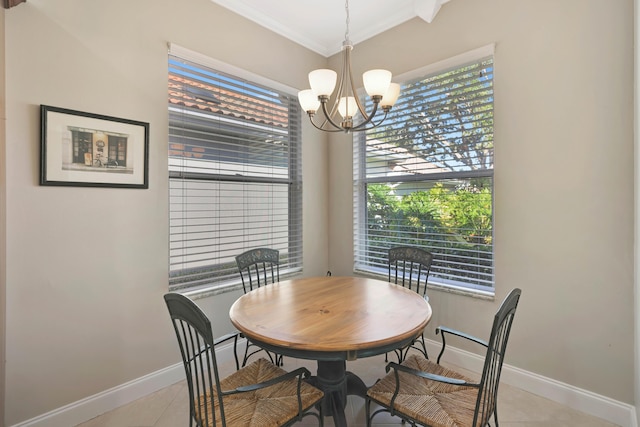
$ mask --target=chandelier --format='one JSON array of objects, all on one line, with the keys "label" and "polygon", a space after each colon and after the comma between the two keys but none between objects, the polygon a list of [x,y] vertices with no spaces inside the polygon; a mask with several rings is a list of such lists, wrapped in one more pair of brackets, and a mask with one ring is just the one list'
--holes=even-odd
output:
[{"label": "chandelier", "polygon": [[[400,92],[400,86],[395,83],[391,83],[392,73],[386,70],[378,69],[366,71],[363,75],[364,88],[374,105],[368,114],[356,93],[351,64],[351,53],[353,46],[349,38],[349,5],[347,0],[345,4],[346,14],[346,24],[345,39],[342,46],[342,67],[339,80],[336,71],[328,69],[318,69],[309,73],[309,81],[311,88],[298,92],[298,98],[301,106],[308,115],[313,126],[322,131],[333,132],[345,132],[366,131],[380,125],[386,118],[388,113],[397,100]],[[338,82],[337,92],[330,104],[330,100],[336,86]],[[317,118],[316,113],[320,108],[323,118]],[[379,114],[381,109],[383,114]]]}]

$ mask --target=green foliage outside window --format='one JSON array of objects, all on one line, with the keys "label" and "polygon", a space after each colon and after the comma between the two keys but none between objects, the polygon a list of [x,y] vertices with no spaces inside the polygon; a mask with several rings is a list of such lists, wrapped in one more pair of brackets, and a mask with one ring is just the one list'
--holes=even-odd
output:
[{"label": "green foliage outside window", "polygon": [[[472,278],[490,274],[492,251],[492,198],[490,182],[485,178],[468,180],[451,188],[438,181],[428,190],[411,191],[401,196],[395,186],[387,184],[367,184],[367,208],[369,241],[372,247],[388,247],[396,245],[412,245],[425,247],[441,259],[446,259],[449,265],[465,265],[466,272],[457,271],[456,275]],[[480,262],[470,266],[469,251],[476,254]],[[439,276],[444,278],[448,275],[443,271]]]}]

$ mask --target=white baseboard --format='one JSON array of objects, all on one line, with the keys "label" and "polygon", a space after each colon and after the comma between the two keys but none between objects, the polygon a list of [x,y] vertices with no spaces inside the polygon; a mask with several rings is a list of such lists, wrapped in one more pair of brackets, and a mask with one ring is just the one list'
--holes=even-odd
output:
[{"label": "white baseboard", "polygon": [[[180,381],[184,379],[184,373],[182,362],[168,367],[121,385],[17,424],[10,427],[65,427],[74,426]],[[504,364],[501,380],[505,383],[560,403],[571,408],[597,417],[623,427],[638,427],[636,412],[634,406],[533,373]],[[483,360],[480,356],[448,345],[446,356],[446,361],[473,372],[481,372]],[[220,363],[232,361],[232,345],[220,347],[217,354]],[[426,340],[430,355],[437,355],[440,350],[440,342]]]},{"label": "white baseboard", "polygon": [[[638,427],[635,407],[592,392],[505,364],[504,363],[501,378],[502,382],[577,410],[594,416],[623,427]],[[452,347],[447,345],[446,361],[473,372],[482,373],[484,358],[470,352]],[[426,340],[430,358],[436,358],[441,348],[441,342]]]},{"label": "white baseboard", "polygon": [[[176,364],[115,387],[33,418],[11,426],[12,427],[66,427],[75,426],[154,392],[183,380],[185,376],[183,364],[180,362]],[[231,361],[233,357],[233,344],[219,346],[216,355],[220,364]]]}]

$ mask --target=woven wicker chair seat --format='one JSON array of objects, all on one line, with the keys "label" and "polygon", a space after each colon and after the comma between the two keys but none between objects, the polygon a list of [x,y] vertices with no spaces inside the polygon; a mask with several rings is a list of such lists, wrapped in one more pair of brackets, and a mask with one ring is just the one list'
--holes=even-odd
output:
[{"label": "woven wicker chair seat", "polygon": [[[421,424],[434,427],[468,427],[472,426],[478,392],[478,388],[457,386],[429,380],[400,371],[400,390],[394,404],[395,410],[416,420]],[[414,354],[407,358],[402,365],[418,370],[438,375],[460,379],[470,382],[475,382],[453,370],[448,369],[425,358]],[[367,394],[374,400],[386,406],[391,406],[391,402],[396,386],[395,374],[391,372],[369,389]]]},{"label": "woven wicker chair seat", "polygon": [[[224,410],[227,426],[246,427],[271,427],[282,426],[295,417],[298,413],[297,379],[294,378],[263,389],[223,397]],[[247,366],[220,381],[222,390],[229,391],[241,386],[257,384],[287,373],[262,357]],[[301,397],[303,410],[308,409],[323,397],[323,392],[303,381],[301,388]],[[214,397],[216,420],[216,426],[222,425],[219,406],[217,397]],[[206,405],[211,405],[210,394],[200,396],[200,404],[206,399]],[[208,423],[202,424],[214,426],[210,410]]]}]

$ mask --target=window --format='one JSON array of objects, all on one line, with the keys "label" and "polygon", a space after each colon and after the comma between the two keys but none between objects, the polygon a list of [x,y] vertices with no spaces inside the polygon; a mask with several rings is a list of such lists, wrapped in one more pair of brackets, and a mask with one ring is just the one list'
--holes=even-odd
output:
[{"label": "window", "polygon": [[199,289],[240,283],[240,278],[235,262],[235,256],[250,248],[269,247],[280,250],[282,275],[302,270],[302,225],[300,127],[301,116],[296,96],[222,72],[177,56],[169,55],[168,87],[169,131],[170,267],[169,290]]},{"label": "window", "polygon": [[355,270],[386,275],[388,247],[401,245],[420,246],[435,254],[428,282],[446,286],[493,293],[494,278],[493,260],[493,59],[491,55],[402,82],[401,96],[384,125],[356,136],[354,143],[354,232]]}]

